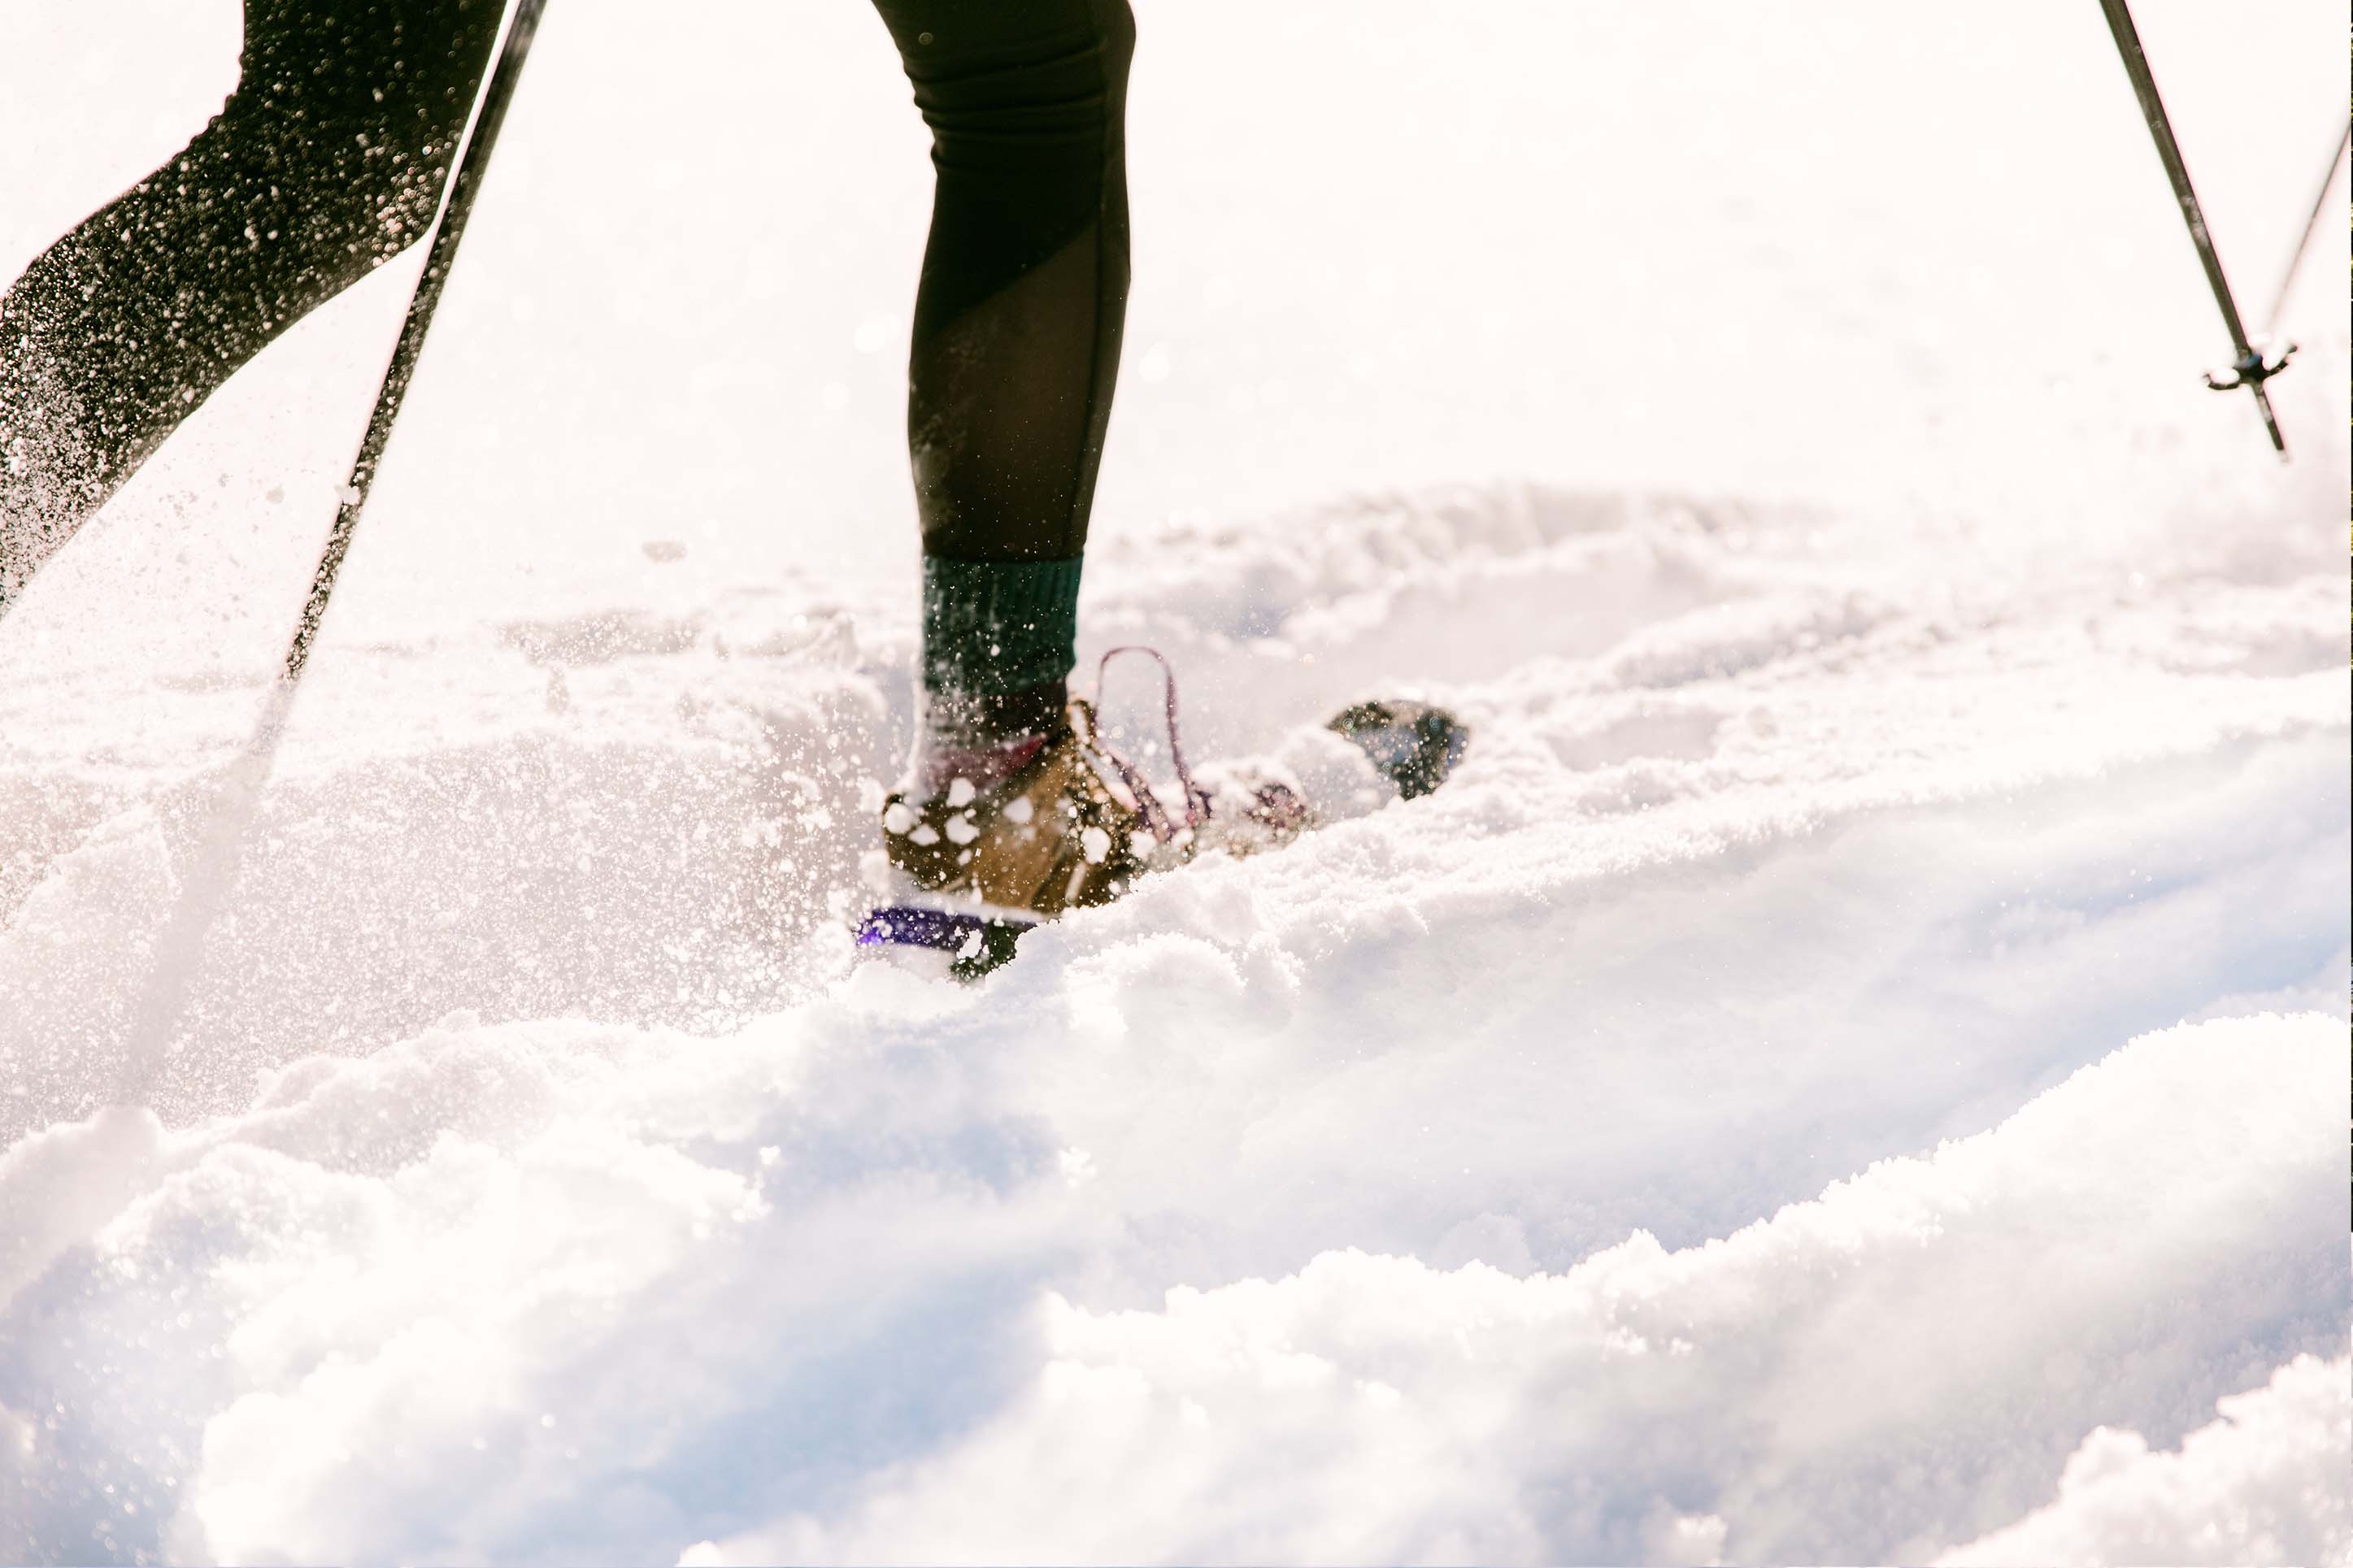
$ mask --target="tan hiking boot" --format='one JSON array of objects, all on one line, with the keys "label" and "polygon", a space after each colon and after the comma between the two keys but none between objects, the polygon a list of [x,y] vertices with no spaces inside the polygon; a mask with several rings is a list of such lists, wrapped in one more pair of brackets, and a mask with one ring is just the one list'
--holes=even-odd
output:
[{"label": "tan hiking boot", "polygon": [[949,774],[944,788],[926,801],[902,791],[888,796],[881,817],[889,865],[919,892],[982,907],[976,912],[1032,921],[1053,918],[1067,909],[1102,905],[1122,894],[1162,847],[1145,806],[1119,763],[1095,738],[1093,708],[1075,699],[1068,705],[1065,728],[1057,735],[1029,738],[1009,773],[989,783],[1003,762],[984,757],[962,773],[949,761],[938,769]]},{"label": "tan hiking boot", "polygon": [[1136,648],[1160,661],[1166,679],[1171,757],[1185,795],[1181,820],[1161,804],[1140,772],[1101,737],[1092,703],[1070,699],[1051,731],[1015,735],[969,750],[936,749],[921,757],[912,784],[887,797],[881,816],[892,900],[872,910],[856,932],[859,946],[953,954],[952,976],[971,979],[1008,959],[1020,932],[1071,909],[1102,905],[1124,894],[1141,874],[1189,859],[1211,803],[1187,769],[1176,738],[1174,677],[1156,651]]}]

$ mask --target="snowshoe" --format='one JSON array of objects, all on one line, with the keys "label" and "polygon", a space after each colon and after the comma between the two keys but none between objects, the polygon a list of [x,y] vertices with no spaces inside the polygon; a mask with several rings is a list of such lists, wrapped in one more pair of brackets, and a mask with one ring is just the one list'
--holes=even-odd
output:
[{"label": "snowshoe", "polygon": [[[1021,933],[1067,910],[1109,903],[1146,872],[1181,865],[1205,847],[1247,855],[1287,842],[1316,825],[1317,813],[1297,790],[1280,781],[1254,783],[1218,801],[1193,778],[1177,737],[1175,675],[1155,649],[1131,647],[1112,649],[1102,663],[1127,651],[1145,653],[1162,664],[1172,761],[1184,795],[1181,815],[1163,805],[1139,770],[1102,738],[1092,701],[1071,699],[1058,733],[1026,740],[994,762],[955,772],[888,796],[881,816],[888,900],[871,910],[856,932],[858,944],[960,980],[975,979],[1009,960]],[[1445,710],[1408,700],[1358,703],[1326,726],[1356,745],[1407,799],[1428,794],[1442,783],[1467,746],[1468,731]]]}]

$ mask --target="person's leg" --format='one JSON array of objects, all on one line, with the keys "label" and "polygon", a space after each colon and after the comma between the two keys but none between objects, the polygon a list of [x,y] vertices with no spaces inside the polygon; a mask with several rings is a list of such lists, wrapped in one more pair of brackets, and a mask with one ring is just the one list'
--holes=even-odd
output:
[{"label": "person's leg", "polygon": [[180,154],[49,247],[0,300],[0,613],[37,566],[117,490],[192,409],[294,321],[420,237],[430,224],[500,25],[500,0],[247,0],[239,85],[220,113]]},{"label": "person's leg", "polygon": [[934,142],[935,202],[912,329],[909,437],[924,551],[923,675],[932,742],[958,750],[1059,728],[1071,658],[1080,564],[1115,380],[1129,272],[1123,122],[1134,25],[1124,0],[874,0],[897,45]]}]

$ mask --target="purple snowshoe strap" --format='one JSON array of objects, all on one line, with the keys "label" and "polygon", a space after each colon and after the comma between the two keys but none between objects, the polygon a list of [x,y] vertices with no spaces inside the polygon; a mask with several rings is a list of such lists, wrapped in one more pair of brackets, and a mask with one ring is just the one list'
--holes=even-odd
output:
[{"label": "purple snowshoe strap", "polygon": [[878,909],[871,912],[855,935],[858,947],[889,945],[917,946],[952,952],[965,949],[976,935],[985,940],[993,928],[1018,932],[1029,929],[1029,923],[979,916],[965,912],[902,906]]}]

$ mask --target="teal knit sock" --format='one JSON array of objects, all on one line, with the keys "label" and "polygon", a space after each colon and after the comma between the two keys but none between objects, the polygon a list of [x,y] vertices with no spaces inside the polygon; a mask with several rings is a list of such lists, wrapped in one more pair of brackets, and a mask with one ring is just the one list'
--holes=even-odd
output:
[{"label": "teal knit sock", "polygon": [[987,739],[991,731],[1029,727],[1029,710],[1041,705],[1059,717],[1060,688],[1074,664],[1076,605],[1082,560],[1007,563],[961,561],[925,555],[923,562],[922,675],[934,730],[964,742]]}]

